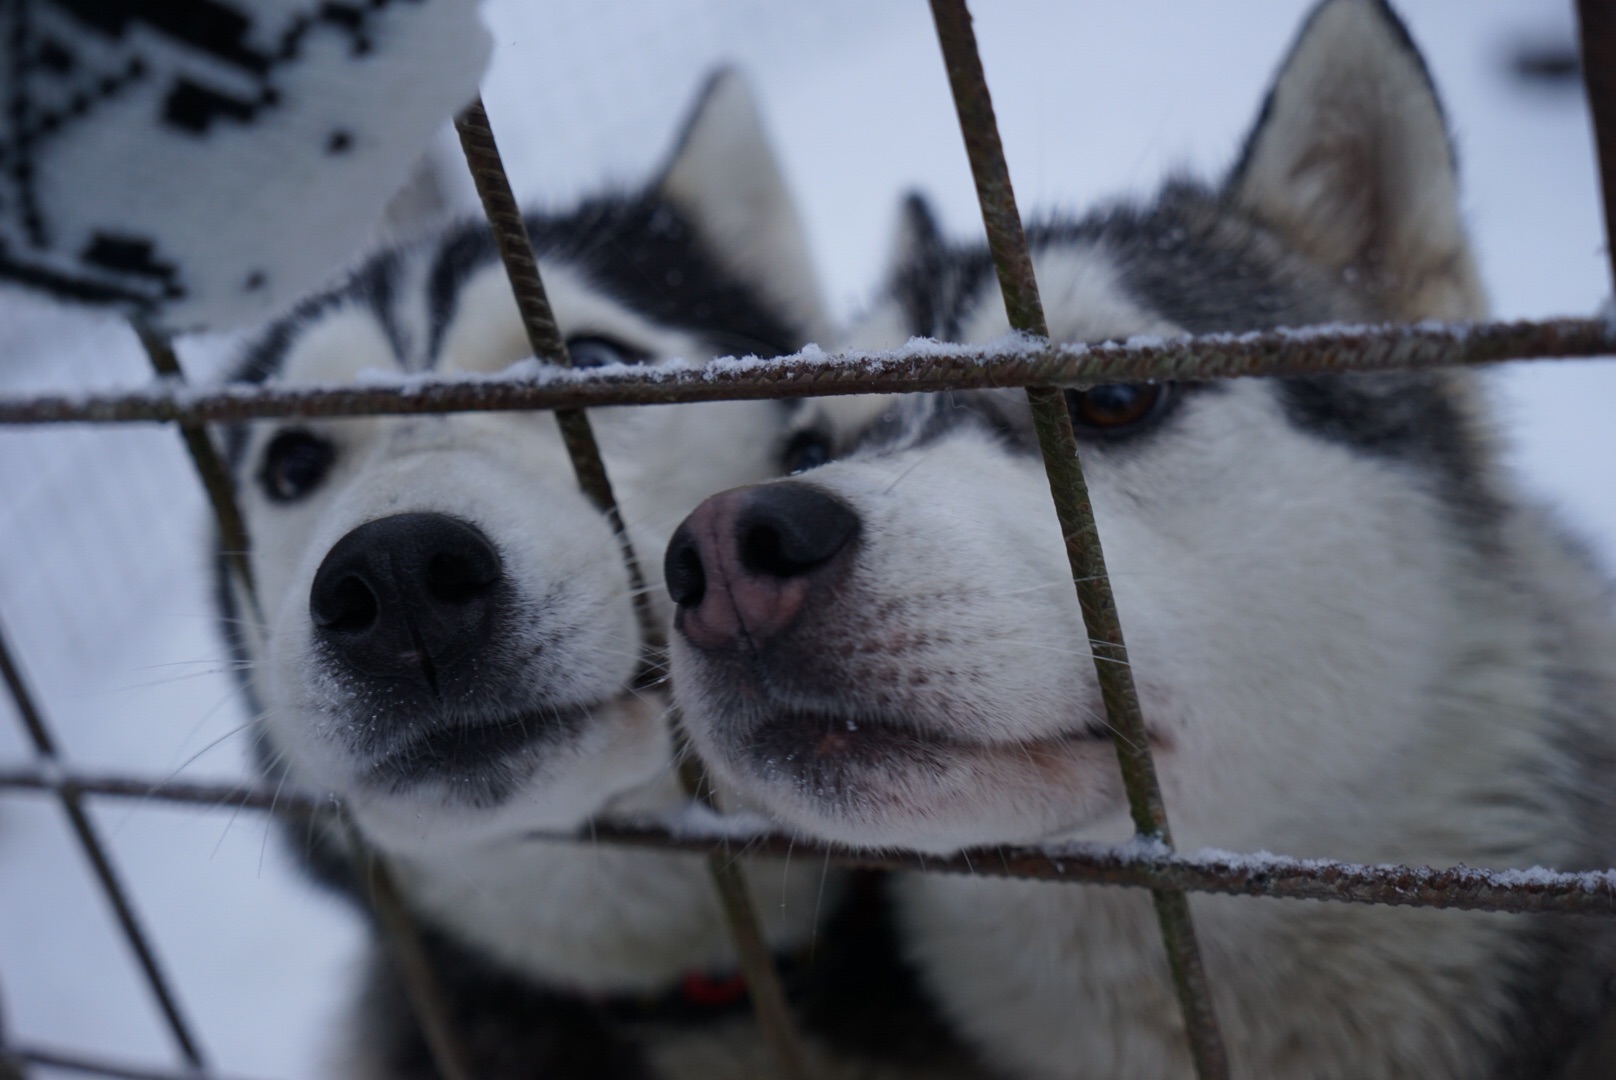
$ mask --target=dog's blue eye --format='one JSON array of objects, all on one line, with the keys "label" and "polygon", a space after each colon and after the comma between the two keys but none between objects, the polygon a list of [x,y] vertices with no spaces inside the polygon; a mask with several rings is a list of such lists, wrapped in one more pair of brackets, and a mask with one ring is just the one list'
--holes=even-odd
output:
[{"label": "dog's blue eye", "polygon": [[1134,432],[1160,418],[1172,396],[1172,384],[1156,383],[1128,383],[1103,385],[1080,391],[1068,390],[1065,395],[1075,434],[1114,437]]},{"label": "dog's blue eye", "polygon": [[307,494],[325,478],[335,457],[335,449],[332,442],[306,431],[295,429],[279,432],[269,444],[257,479],[268,497],[277,502],[293,501]]},{"label": "dog's blue eye", "polygon": [[792,475],[808,471],[828,463],[832,458],[829,440],[820,433],[813,431],[800,431],[788,442],[782,455],[782,465],[786,473]]},{"label": "dog's blue eye", "polygon": [[614,364],[637,364],[645,362],[649,357],[648,353],[608,337],[595,335],[582,335],[567,339],[566,345],[574,367],[581,368],[591,368]]}]

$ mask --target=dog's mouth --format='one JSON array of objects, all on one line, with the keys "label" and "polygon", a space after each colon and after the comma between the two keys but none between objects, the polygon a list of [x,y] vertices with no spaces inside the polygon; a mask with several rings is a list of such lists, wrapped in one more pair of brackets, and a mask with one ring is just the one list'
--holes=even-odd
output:
[{"label": "dog's mouth", "polygon": [[365,766],[360,780],[364,786],[397,794],[434,782],[454,788],[477,789],[466,793],[481,797],[483,788],[509,788],[542,764],[543,748],[574,740],[588,724],[593,711],[607,702],[570,706],[543,705],[501,716],[437,724],[397,741]]},{"label": "dog's mouth", "polygon": [[962,760],[1010,753],[1034,756],[1042,752],[1065,752],[1090,745],[1108,746],[1113,733],[1098,720],[1046,735],[1011,741],[980,741],[961,738],[898,716],[837,710],[784,708],[763,713],[746,738],[744,756],[753,769],[767,775],[822,784],[833,779],[852,780],[884,774],[944,771]]}]

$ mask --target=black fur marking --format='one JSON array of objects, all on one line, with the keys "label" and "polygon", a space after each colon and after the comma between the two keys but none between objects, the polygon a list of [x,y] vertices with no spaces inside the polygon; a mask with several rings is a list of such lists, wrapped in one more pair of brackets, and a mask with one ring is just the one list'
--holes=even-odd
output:
[{"label": "black fur marking", "polygon": [[[1153,207],[1112,206],[1077,223],[1046,223],[1029,230],[1034,248],[1057,243],[1094,243],[1114,259],[1126,287],[1152,309],[1192,333],[1259,330],[1375,317],[1346,285],[1287,254],[1276,238],[1207,188],[1185,181],[1170,182]],[[1434,492],[1474,538],[1486,541],[1503,512],[1481,464],[1489,458],[1479,434],[1465,416],[1446,373],[1418,372],[1313,376],[1269,380],[1290,421],[1301,430],[1369,455],[1412,466],[1434,481]]]},{"label": "black fur marking", "polygon": [[[600,1010],[583,996],[554,992],[506,971],[437,932],[427,930],[422,938],[449,1006],[449,1018],[480,1080],[651,1080],[655,1077],[639,1048],[615,1030]],[[360,1006],[360,1028],[366,1050],[372,1050],[388,1080],[436,1080],[439,1076],[411,1007],[383,950],[375,949]]]},{"label": "black fur marking", "polygon": [[949,246],[942,235],[930,207],[921,195],[911,191],[904,197],[901,213],[907,247],[903,254],[904,262],[895,269],[889,288],[905,314],[906,322],[912,333],[947,340],[958,337],[958,326],[941,326],[940,306],[951,311],[957,306],[957,297],[940,296],[939,281],[951,266]]},{"label": "black fur marking", "polygon": [[[660,324],[697,333],[720,352],[771,357],[791,352],[802,339],[802,331],[767,306],[754,289],[725,272],[688,219],[652,189],[632,198],[595,198],[564,217],[528,216],[526,222],[534,248],[543,257],[569,263],[587,275],[593,283],[630,308]],[[473,273],[496,262],[497,252],[485,222],[468,223],[447,240],[429,275],[428,300],[432,329],[427,351],[436,365],[444,333],[454,317],[460,288]]]},{"label": "black fur marking", "polygon": [[[638,1046],[692,1025],[728,1022],[737,1016],[730,1006],[702,1010],[674,993],[645,996],[601,996],[536,985],[499,967],[493,960],[439,933],[427,932],[425,942],[478,1076],[486,1080],[650,1080],[654,1075]],[[838,1052],[941,1076],[959,1076],[978,1068],[970,1052],[956,1041],[923,993],[911,967],[900,957],[883,876],[865,871],[854,875],[847,897],[808,956],[783,964],[785,987],[806,1033]],[[377,1047],[389,1076],[398,1080],[435,1080],[431,1059],[394,972],[380,956],[371,966],[361,1007],[367,1045]]]},{"label": "black fur marking", "polygon": [[1489,456],[1478,435],[1441,384],[1441,375],[1397,373],[1302,377],[1278,381],[1275,386],[1289,418],[1298,427],[1369,455],[1413,465],[1437,482],[1435,492],[1456,520],[1478,538],[1488,539],[1504,515],[1503,504],[1476,464]]},{"label": "black fur marking", "polygon": [[[385,252],[370,260],[338,288],[306,298],[256,337],[226,378],[228,382],[263,383],[280,375],[293,341],[313,322],[339,308],[352,305],[367,306],[381,326],[402,368],[409,347],[395,312],[398,279],[403,266],[398,252]],[[224,426],[225,451],[238,484],[244,483],[243,462],[250,425],[244,422]]]},{"label": "black fur marking", "polygon": [[1036,454],[1038,448],[1031,431],[1016,423],[1004,412],[998,399],[992,393],[952,391],[943,393],[899,396],[875,421],[858,433],[849,453],[861,456],[883,456],[935,442],[954,432],[969,428],[985,432],[1016,454]]}]

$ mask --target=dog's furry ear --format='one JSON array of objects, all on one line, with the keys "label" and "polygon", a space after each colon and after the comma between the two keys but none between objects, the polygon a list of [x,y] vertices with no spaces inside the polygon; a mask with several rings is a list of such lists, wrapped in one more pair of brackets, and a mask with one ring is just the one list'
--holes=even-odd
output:
[{"label": "dog's furry ear", "polygon": [[935,263],[943,253],[945,245],[931,205],[922,193],[912,190],[904,194],[900,207],[898,222],[889,245],[887,263],[887,277],[895,278],[919,266]]},{"label": "dog's furry ear", "polygon": [[1485,314],[1485,301],[1460,215],[1455,159],[1441,106],[1422,59],[1402,23],[1383,0],[1325,0],[1312,13],[1282,67],[1229,182],[1230,197],[1308,257],[1358,284],[1374,305],[1395,320],[1477,318]]},{"label": "dog's furry ear", "polygon": [[437,133],[428,149],[416,163],[409,177],[387,202],[377,236],[385,243],[399,243],[416,238],[456,217],[474,209],[476,202],[458,140],[453,131],[446,129]]},{"label": "dog's furry ear", "polygon": [[768,298],[781,304],[810,340],[826,340],[830,326],[801,219],[763,124],[750,84],[737,70],[725,67],[714,71],[701,91],[657,186],[661,195],[687,214],[719,262],[743,280],[762,289]]},{"label": "dog's furry ear", "polygon": [[946,335],[946,329],[939,326],[934,297],[936,279],[945,264],[947,246],[929,202],[920,192],[910,191],[903,198],[894,235],[889,244],[885,289],[901,306],[906,334],[935,337]]}]

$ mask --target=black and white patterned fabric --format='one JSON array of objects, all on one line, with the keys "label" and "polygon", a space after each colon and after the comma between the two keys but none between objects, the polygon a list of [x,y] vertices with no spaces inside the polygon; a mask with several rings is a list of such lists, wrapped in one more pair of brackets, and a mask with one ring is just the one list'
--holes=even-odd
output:
[{"label": "black and white patterned fabric", "polygon": [[0,281],[43,291],[61,299],[137,314],[172,330],[225,327],[263,316],[314,287],[356,251],[439,127],[473,98],[491,46],[473,0],[0,0],[0,94]]}]

